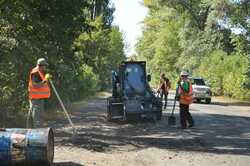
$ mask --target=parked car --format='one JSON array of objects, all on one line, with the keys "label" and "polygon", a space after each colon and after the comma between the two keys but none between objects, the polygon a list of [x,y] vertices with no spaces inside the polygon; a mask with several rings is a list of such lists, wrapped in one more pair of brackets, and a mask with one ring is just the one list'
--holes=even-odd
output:
[{"label": "parked car", "polygon": [[193,92],[194,100],[199,103],[203,100],[208,104],[212,103],[211,102],[212,91],[211,90],[209,86],[207,85],[206,84],[203,78],[199,77],[193,77],[189,79],[192,81]]}]

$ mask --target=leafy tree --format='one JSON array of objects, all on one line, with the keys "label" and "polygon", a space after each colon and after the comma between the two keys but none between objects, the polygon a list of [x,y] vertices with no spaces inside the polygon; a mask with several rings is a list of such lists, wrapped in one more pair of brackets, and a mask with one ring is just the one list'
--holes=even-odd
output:
[{"label": "leafy tree", "polygon": [[[250,84],[249,45],[249,9],[250,5],[248,1],[242,0],[238,1],[224,0],[211,0],[213,1],[203,0],[188,1],[178,0],[174,1],[168,0],[144,0],[144,5],[149,8],[149,12],[144,22],[143,35],[137,44],[137,57],[147,61],[151,70],[158,76],[153,76],[154,80],[153,83],[157,83],[159,73],[163,72],[167,73],[172,80],[176,80],[180,71],[184,69],[195,75],[203,76],[210,80],[212,87],[217,94],[225,94],[233,97],[249,99]],[[230,83],[235,76],[237,76],[237,83],[233,89]],[[228,67],[231,65],[238,65],[239,68]],[[229,71],[231,76],[225,77],[225,76]],[[246,93],[240,93],[244,91]]]},{"label": "leafy tree", "polygon": [[75,58],[77,62],[82,62],[92,67],[95,73],[98,73],[99,78],[100,82],[101,88],[102,89],[106,88],[110,82],[110,73],[113,68],[117,68],[117,64],[122,61],[125,57],[123,50],[124,46],[122,41],[123,41],[121,34],[118,29],[114,27],[110,30],[101,28],[102,26],[101,17],[90,24],[96,28],[90,33],[85,32],[80,35],[77,39],[74,44]]},{"label": "leafy tree", "polygon": [[120,61],[124,61],[126,57],[125,58],[124,47],[125,49],[124,37],[119,28],[120,27],[115,26],[111,28],[113,29],[112,30],[109,35],[109,50],[108,65],[107,67],[108,71],[114,70],[115,69],[117,70],[119,66],[118,65],[122,62]]},{"label": "leafy tree", "polygon": [[[110,71],[109,60],[111,59],[118,60],[112,62],[112,66],[117,66],[119,60],[124,57],[123,46],[123,39],[121,33],[112,26],[114,8],[110,4],[110,0],[65,0],[61,1],[55,0],[30,0],[32,1],[16,0],[11,1],[3,0],[0,3],[0,95],[0,108],[9,112],[14,111],[15,116],[19,110],[27,109],[28,105],[27,92],[28,76],[30,71],[36,64],[36,60],[41,57],[45,57],[49,63],[49,72],[52,73],[54,81],[64,99],[72,101],[77,100],[94,92],[100,87],[107,87],[108,81]],[[56,102],[54,96],[50,102]],[[104,82],[98,81],[103,79]]]}]

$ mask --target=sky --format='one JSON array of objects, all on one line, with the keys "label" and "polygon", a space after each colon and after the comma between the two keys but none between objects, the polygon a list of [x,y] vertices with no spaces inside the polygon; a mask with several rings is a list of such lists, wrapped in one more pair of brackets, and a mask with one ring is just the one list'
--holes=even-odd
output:
[{"label": "sky", "polygon": [[125,52],[127,56],[131,55],[135,53],[135,45],[137,42],[138,37],[141,36],[142,32],[142,22],[147,14],[148,10],[147,8],[142,5],[143,0],[111,0],[114,4],[116,9],[114,13],[114,20],[113,24],[119,26],[125,37],[125,41],[128,46],[125,50]]}]

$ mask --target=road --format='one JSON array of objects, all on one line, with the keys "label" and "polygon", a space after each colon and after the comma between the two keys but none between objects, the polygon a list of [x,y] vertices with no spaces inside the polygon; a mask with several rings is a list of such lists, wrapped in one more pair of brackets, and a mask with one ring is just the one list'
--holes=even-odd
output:
[{"label": "road", "polygon": [[153,166],[209,166],[213,165],[228,166],[245,166],[250,164],[250,106],[240,106],[236,103],[227,103],[219,101],[212,101],[212,104],[200,104],[194,103],[191,107],[191,112],[194,118],[196,126],[194,128],[183,130],[178,128],[179,124],[178,107],[175,114],[177,118],[177,126],[167,126],[167,117],[173,105],[173,94],[171,94],[168,109],[164,111],[163,120],[156,122],[121,123],[107,122],[105,118],[106,114],[106,102],[105,98],[98,98],[91,100],[82,107],[80,103],[76,108],[71,108],[73,121],[77,127],[78,133],[74,138],[71,137],[70,130],[65,121],[60,121],[56,126],[56,142],[54,166]]}]

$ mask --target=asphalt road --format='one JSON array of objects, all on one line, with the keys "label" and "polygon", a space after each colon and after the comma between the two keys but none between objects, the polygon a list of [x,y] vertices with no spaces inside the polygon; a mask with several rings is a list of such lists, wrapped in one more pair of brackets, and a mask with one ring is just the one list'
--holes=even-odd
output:
[{"label": "asphalt road", "polygon": [[86,166],[90,165],[113,166],[150,166],[154,165],[165,166],[209,166],[213,165],[234,166],[245,166],[250,165],[250,106],[229,102],[213,100],[211,104],[200,104],[196,103],[192,104],[190,109],[195,121],[195,127],[190,129],[183,130],[178,128],[179,124],[178,104],[175,113],[177,120],[177,126],[167,126],[167,120],[173,105],[173,94],[171,94],[169,104],[167,110],[164,110],[163,119],[157,122],[149,121],[141,121],[137,123],[121,123],[107,122],[105,117],[106,115],[106,103],[105,96],[91,100],[86,104],[81,105],[78,102],[77,107],[70,108],[72,114],[73,120],[77,127],[79,133],[72,139],[66,120],[58,121],[55,126],[56,130],[56,139],[55,166]]}]

